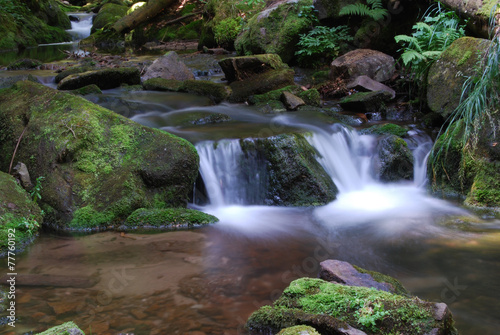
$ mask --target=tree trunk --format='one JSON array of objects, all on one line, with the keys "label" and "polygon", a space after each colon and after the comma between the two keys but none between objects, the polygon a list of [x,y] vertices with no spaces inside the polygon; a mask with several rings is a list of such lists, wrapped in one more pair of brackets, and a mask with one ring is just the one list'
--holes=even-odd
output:
[{"label": "tree trunk", "polygon": [[114,30],[119,33],[124,33],[129,31],[133,29],[140,24],[154,17],[160,13],[163,9],[175,4],[178,0],[149,0],[146,5],[136,10],[130,14],[122,18],[116,22],[113,26]]}]

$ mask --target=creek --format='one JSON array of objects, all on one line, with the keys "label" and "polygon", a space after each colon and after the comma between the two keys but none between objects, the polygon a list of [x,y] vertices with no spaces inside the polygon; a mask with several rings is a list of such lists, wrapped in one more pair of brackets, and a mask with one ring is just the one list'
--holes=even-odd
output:
[{"label": "creek", "polygon": [[[259,307],[271,303],[292,280],[306,276],[316,277],[322,260],[334,258],[393,276],[401,281],[408,290],[423,299],[446,302],[451,309],[461,335],[496,335],[500,326],[500,285],[496,277],[500,270],[500,221],[477,212],[487,223],[471,224],[466,231],[458,229],[462,222],[459,217],[469,218],[474,215],[450,202],[431,197],[426,191],[425,160],[432,143],[428,137],[415,128],[409,141],[417,163],[413,182],[387,184],[378,181],[375,166],[375,138],[344,127],[325,123],[325,115],[318,112],[298,112],[281,115],[263,114],[249,106],[228,104],[211,105],[208,99],[187,94],[113,89],[88,99],[147,126],[163,129],[187,139],[196,145],[201,159],[200,169],[205,191],[193,195],[192,207],[214,214],[220,219],[219,223],[199,229],[156,233],[133,233],[105,232],[87,235],[62,235],[44,233],[21,255],[16,256],[16,271],[36,284],[24,285],[19,281],[16,292],[17,320],[15,329],[1,324],[0,334],[23,334],[30,331],[41,331],[71,319],[91,334],[246,334],[243,327],[248,316]],[[309,144],[317,150],[319,162],[339,187],[338,199],[324,206],[307,207],[282,207],[265,205],[266,170],[261,161],[243,156],[239,140],[273,136],[295,130],[304,130]],[[227,114],[232,121],[212,124],[196,124],[192,121],[215,113]],[[240,174],[240,168],[245,168],[252,173]],[[6,269],[6,260],[0,260],[0,267]]]}]

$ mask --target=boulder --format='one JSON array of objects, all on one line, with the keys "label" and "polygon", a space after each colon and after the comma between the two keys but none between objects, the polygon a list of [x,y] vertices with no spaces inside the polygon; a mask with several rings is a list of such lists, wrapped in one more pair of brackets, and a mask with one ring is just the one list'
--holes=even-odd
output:
[{"label": "boulder", "polygon": [[93,19],[92,24],[91,33],[93,33],[109,24],[113,24],[121,18],[126,15],[129,8],[127,6],[111,3],[105,3],[101,8],[97,14]]},{"label": "boulder", "polygon": [[330,177],[316,160],[316,153],[302,134],[296,133],[292,134],[283,134],[266,138],[246,139],[241,141],[241,147],[246,156],[254,156],[258,160],[266,162],[268,179],[265,203],[269,205],[292,206],[309,206],[326,204],[334,200],[338,191]]},{"label": "boulder", "polygon": [[392,93],[385,91],[375,91],[371,92],[359,92],[343,98],[339,101],[339,104],[343,109],[354,112],[369,113],[374,113],[379,112],[384,110],[386,106],[386,103],[392,99]]},{"label": "boulder", "polygon": [[[296,46],[300,38],[300,34],[306,33],[310,29],[314,15],[311,8],[313,0],[287,0],[285,1],[273,2],[273,4],[265,10],[251,18],[248,22],[246,27],[235,40],[235,49],[239,55],[246,55],[266,53],[273,53],[278,54],[285,63],[289,63],[295,56]],[[302,13],[310,9],[310,16]]]},{"label": "boulder", "polygon": [[403,138],[393,135],[389,135],[379,140],[377,146],[378,156],[375,162],[375,166],[381,181],[390,182],[404,180],[413,180],[414,172],[414,160],[412,152]]},{"label": "boulder", "polygon": [[209,97],[214,103],[219,103],[226,100],[230,97],[231,93],[231,89],[226,85],[218,83],[214,83],[209,81],[203,80],[185,80],[182,85],[180,91],[186,92]]},{"label": "boulder", "polygon": [[153,78],[173,79],[178,80],[182,80],[195,79],[193,74],[174,51],[170,51],[165,54],[154,61],[148,68],[142,78],[143,81]]},{"label": "boulder", "polygon": [[297,110],[298,107],[305,105],[305,104],[304,100],[289,92],[284,91],[281,95],[280,99],[283,103],[287,110],[288,110],[292,111]]},{"label": "boulder", "polygon": [[7,70],[27,70],[36,69],[40,67],[43,63],[41,61],[34,59],[23,59],[15,61],[7,66]]},{"label": "boulder", "polygon": [[345,54],[337,58],[331,63],[329,76],[331,80],[335,80],[336,78],[340,77],[346,80],[351,80],[359,76],[365,75],[374,80],[379,82],[383,82],[391,79],[395,72],[395,63],[394,58],[379,51],[367,49],[356,49]]},{"label": "boulder", "polygon": [[29,172],[25,164],[21,162],[19,162],[14,168],[14,173],[15,177],[19,180],[22,187],[26,190],[31,190],[33,186],[29,173]]},{"label": "boulder", "polygon": [[359,91],[382,91],[387,92],[391,94],[391,99],[394,99],[397,93],[391,88],[377,81],[376,81],[365,75],[357,76],[346,85],[348,89],[355,89]]},{"label": "boulder", "polygon": [[138,69],[130,67],[128,68],[113,68],[96,70],[70,75],[60,81],[57,87],[60,90],[74,90],[90,85],[95,84],[101,89],[110,89],[118,87],[123,84],[132,85],[140,84],[140,74]]},{"label": "boulder", "polygon": [[427,78],[427,104],[432,111],[439,113],[445,118],[451,114],[456,108],[459,105],[463,90],[463,85],[467,78],[476,74],[478,67],[478,60],[481,54],[487,49],[491,42],[487,40],[469,37],[463,37],[454,41],[440,56],[432,65],[429,70]]},{"label": "boulder", "polygon": [[102,94],[102,92],[100,88],[96,85],[95,84],[91,84],[71,91],[72,93],[82,95],[82,96],[92,94]]},{"label": "boulder", "polygon": [[[32,177],[44,176],[41,205],[57,229],[76,228],[94,228],[122,222],[137,208],[177,207],[185,205],[198,172],[198,157],[195,149],[189,142],[163,131],[142,126],[126,118],[75,95],[57,91],[25,80],[0,93],[0,116],[2,127],[0,131],[0,152],[12,152],[20,134],[27,127],[15,158],[26,163]],[[0,157],[0,170],[7,171],[10,161],[10,157]]]},{"label": "boulder", "polygon": [[62,80],[70,75],[75,74],[83,73],[88,71],[97,70],[95,67],[88,65],[85,65],[81,66],[76,66],[68,68],[64,70],[57,74],[55,78],[55,82],[58,83]]},{"label": "boulder", "polygon": [[38,225],[42,223],[42,215],[39,206],[33,201],[28,193],[17,183],[15,178],[3,172],[0,172],[0,258],[5,256],[8,250],[9,233],[9,229],[15,229],[15,234],[13,234],[15,241],[15,250],[20,251],[36,236],[38,229]]},{"label": "boulder", "polygon": [[410,334],[415,333],[415,329],[419,329],[419,334],[433,334],[456,335],[457,331],[453,326],[454,321],[450,311],[445,304],[439,303],[427,302],[414,297],[408,297],[370,288],[337,284],[314,278],[302,278],[294,281],[284,290],[280,298],[275,301],[272,306],[264,306],[252,314],[247,321],[246,327],[250,332],[259,333],[275,334],[285,328],[300,325],[312,326],[319,334]]},{"label": "boulder", "polygon": [[258,74],[272,70],[276,70],[289,69],[288,65],[282,62],[281,58],[276,54],[261,54],[257,55],[233,57],[223,59],[218,62],[225,75],[226,80],[230,83],[232,82],[246,79]]},{"label": "boulder", "polygon": [[287,86],[294,84],[294,71],[290,69],[283,69],[279,70],[273,70],[258,74],[244,80],[234,82],[229,85],[232,91],[231,95],[229,99],[234,102],[243,102],[251,96],[257,94],[261,94]]},{"label": "boulder", "polygon": [[477,35],[487,38],[489,35],[489,19],[495,12],[495,5],[499,2],[495,1],[472,0],[468,1],[454,0],[444,0],[440,2],[447,7],[457,12],[462,17],[468,18],[467,27]]},{"label": "boulder", "polygon": [[320,335],[314,328],[309,326],[299,325],[300,326],[295,326],[286,328],[281,330],[278,334],[279,335]]},{"label": "boulder", "polygon": [[180,91],[183,85],[183,81],[179,80],[171,79],[156,78],[152,78],[150,79],[142,81],[142,85],[145,90],[164,91],[173,91],[175,92]]},{"label": "boulder", "polygon": [[40,82],[37,78],[30,74],[28,75],[19,75],[4,77],[0,77],[0,89],[7,88],[11,87],[13,85],[18,81],[29,80],[33,82],[40,83]]},{"label": "boulder", "polygon": [[177,208],[172,208],[150,209],[141,208],[134,211],[119,228],[121,230],[136,230],[137,228],[148,229],[148,228],[173,230],[183,228],[192,228],[198,226],[211,224],[219,221],[216,217],[193,209]]}]

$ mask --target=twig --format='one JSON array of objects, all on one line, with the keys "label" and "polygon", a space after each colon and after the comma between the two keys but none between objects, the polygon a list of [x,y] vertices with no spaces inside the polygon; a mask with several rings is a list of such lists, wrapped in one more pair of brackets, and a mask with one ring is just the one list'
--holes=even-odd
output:
[{"label": "twig", "polygon": [[18,147],[23,136],[28,126],[29,125],[26,125],[20,136],[18,140],[14,151],[12,157],[10,164],[8,173],[10,174],[14,159],[17,152]]}]

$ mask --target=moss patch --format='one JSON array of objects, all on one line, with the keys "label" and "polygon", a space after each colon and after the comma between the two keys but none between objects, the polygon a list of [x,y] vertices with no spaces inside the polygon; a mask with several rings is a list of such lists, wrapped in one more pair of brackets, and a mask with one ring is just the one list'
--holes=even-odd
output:
[{"label": "moss patch", "polygon": [[71,322],[62,323],[64,324],[54,327],[53,327],[43,332],[37,334],[40,335],[57,335],[72,334],[76,333],[81,334],[85,334],[74,322],[70,321]]},{"label": "moss patch", "polygon": [[99,11],[97,15],[93,19],[93,23],[91,33],[93,33],[107,25],[111,25],[126,15],[129,8],[126,6],[110,3],[106,3]]},{"label": "moss patch", "polygon": [[141,227],[171,228],[187,227],[189,228],[194,226],[215,223],[219,221],[216,217],[193,209],[175,208],[149,209],[142,208],[136,210],[129,216],[125,222],[125,226],[134,228]]},{"label": "moss patch", "polygon": [[388,124],[379,125],[375,125],[369,128],[364,129],[360,131],[360,134],[364,134],[369,135],[369,134],[378,135],[393,135],[397,136],[402,137],[406,136],[408,131],[407,129],[401,126],[395,124],[387,123]]}]

